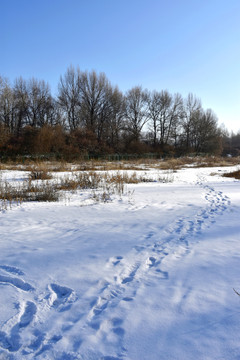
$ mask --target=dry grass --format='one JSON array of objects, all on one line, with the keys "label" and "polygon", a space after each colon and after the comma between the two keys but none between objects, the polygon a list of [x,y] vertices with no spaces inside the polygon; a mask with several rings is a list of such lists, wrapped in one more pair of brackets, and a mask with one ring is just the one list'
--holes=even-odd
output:
[{"label": "dry grass", "polygon": [[29,179],[32,180],[47,180],[52,179],[52,174],[48,171],[48,167],[43,164],[36,164],[35,166],[31,167],[30,173],[29,175]]},{"label": "dry grass", "polygon": [[142,182],[150,182],[155,180],[150,178],[143,174],[137,174],[137,171],[130,174],[126,172],[118,172],[114,174],[105,171],[100,173],[95,171],[91,171],[73,172],[67,176],[62,177],[58,180],[44,181],[52,177],[45,169],[37,167],[32,170],[27,181],[16,185],[12,185],[6,181],[4,182],[0,180],[0,209],[5,209],[12,206],[14,204],[20,204],[24,202],[35,201],[58,201],[62,193],[68,191],[76,192],[78,190],[92,190],[91,197],[97,201],[109,201],[114,193],[119,196],[123,196],[125,189],[125,184],[136,184]]},{"label": "dry grass", "polygon": [[51,202],[59,200],[59,195],[54,187],[49,182],[45,183],[37,184],[33,185],[31,181],[26,181],[22,184],[17,186],[10,185],[8,182],[0,183],[0,210],[5,210],[10,207],[14,204],[18,205],[24,202],[34,201],[38,201]]},{"label": "dry grass", "polygon": [[72,164],[66,162],[60,161],[59,162],[55,161],[51,162],[47,161],[40,161],[36,162],[32,161],[25,161],[24,165],[19,163],[14,162],[0,163],[0,170],[7,170],[26,171],[30,171],[34,170],[39,171],[45,170],[47,172],[60,172],[71,171],[71,168]]},{"label": "dry grass", "polygon": [[93,189],[98,188],[101,182],[101,177],[98,173],[94,172],[82,172],[78,173],[73,173],[69,176],[65,176],[64,178],[60,179],[60,183],[58,184],[57,185],[58,190],[66,190],[89,189]]},{"label": "dry grass", "polygon": [[240,163],[240,158],[238,157],[231,158],[227,158],[211,156],[212,157],[188,157],[174,158],[168,159],[161,161],[157,164],[158,163],[152,163],[152,167],[157,168],[164,170],[177,170],[182,168],[186,166],[190,166],[194,168],[207,167],[219,167],[232,166],[236,165]]},{"label": "dry grass", "polygon": [[88,161],[79,163],[75,163],[73,169],[76,171],[108,171],[115,170],[113,171],[124,170],[128,170],[126,169],[133,170],[145,170],[144,164],[142,163],[137,164],[137,162],[125,161],[124,160],[120,161],[98,161],[90,160]]},{"label": "dry grass", "polygon": [[[151,182],[155,181],[164,182],[173,182],[173,172],[185,166],[200,167],[232,166],[240,163],[240,158],[195,157],[185,157],[185,158],[162,160],[147,159],[143,160],[114,162],[98,161],[91,161],[71,164],[62,162],[43,162],[21,165],[0,163],[0,170],[24,170],[29,172],[28,181],[14,186],[1,180],[1,171],[0,174],[0,208],[4,209],[14,203],[19,204],[26,201],[57,201],[63,192],[69,191],[86,190],[91,190],[94,198],[99,201],[107,201],[111,198],[112,194],[116,194],[120,196],[125,192],[125,184],[136,184],[142,182]],[[156,180],[150,177],[147,172],[149,169],[164,170],[164,174],[160,173]],[[59,180],[50,180],[53,176],[53,172],[65,172],[71,170],[71,174],[63,176],[61,173]],[[223,175],[240,179],[240,170]],[[130,173],[124,170],[134,170]],[[145,170],[141,174],[138,170]],[[111,174],[110,170],[117,171]]]},{"label": "dry grass", "polygon": [[224,167],[238,165],[240,162],[240,158],[238,157],[231,158],[213,157],[207,157],[205,158],[199,159],[198,162],[195,167]]},{"label": "dry grass", "polygon": [[141,170],[146,171],[149,169],[154,168],[164,170],[178,170],[185,166],[199,167],[230,166],[236,165],[240,163],[240,158],[238,157],[227,158],[213,156],[201,157],[202,156],[197,157],[185,156],[186,157],[163,159],[165,160],[151,159],[141,159],[129,160],[113,161],[99,160],[77,161],[73,163],[69,163],[62,161],[47,161],[35,162],[26,160],[24,164],[17,164],[13,162],[4,163],[0,163],[0,170],[13,170],[32,171],[33,169],[36,171],[42,171],[43,169],[47,172],[56,172],[79,171],[108,171],[112,170],[116,171],[121,170],[131,170],[136,171]]},{"label": "dry grass", "polygon": [[118,172],[116,174],[112,174],[110,175],[106,173],[105,176],[105,180],[110,183],[116,183],[135,184],[141,182],[140,177],[138,177],[136,172],[129,174],[125,172],[122,173]]},{"label": "dry grass", "polygon": [[172,159],[168,159],[161,161],[158,164],[154,165],[153,163],[153,167],[163,170],[176,170],[180,169],[186,165],[193,164],[195,160],[194,160],[191,158],[176,158],[178,159],[173,158]]},{"label": "dry grass", "polygon": [[228,173],[227,173],[222,176],[227,177],[234,178],[238,180],[240,180],[240,170],[238,170]]}]

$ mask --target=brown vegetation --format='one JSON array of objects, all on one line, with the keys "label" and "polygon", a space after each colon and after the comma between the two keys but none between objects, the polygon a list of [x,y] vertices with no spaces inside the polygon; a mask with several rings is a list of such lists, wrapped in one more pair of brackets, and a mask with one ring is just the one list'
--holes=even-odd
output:
[{"label": "brown vegetation", "polygon": [[[121,196],[124,192],[125,184],[136,184],[142,182],[149,182],[156,181],[148,175],[148,169],[153,168],[166,171],[163,175],[161,172],[156,180],[160,182],[169,182],[173,181],[173,172],[185,166],[198,167],[232,166],[240,163],[240,158],[200,157],[185,157],[177,159],[158,160],[148,159],[143,160],[114,162],[99,161],[77,162],[73,163],[59,162],[29,162],[24,165],[18,165],[11,161],[5,164],[0,163],[0,170],[22,170],[28,172],[28,176],[22,184],[14,185],[2,180],[0,175],[0,208],[4,209],[13,204],[18,204],[27,201],[57,201],[62,194],[67,191],[88,190],[92,190],[92,196],[95,200],[102,201],[108,201],[113,193]],[[240,170],[223,175],[240,179]],[[54,172],[63,172],[64,174],[53,176]],[[111,174],[111,170],[116,171]],[[131,172],[125,170],[132,170]]]},{"label": "brown vegetation", "polygon": [[[227,143],[225,133],[217,126],[217,118],[211,109],[203,109],[200,99],[190,93],[185,99],[179,94],[171,94],[167,90],[153,91],[144,90],[141,86],[135,86],[124,94],[119,90],[117,86],[113,86],[104,73],[82,71],[78,68],[69,67],[64,75],[60,77],[57,96],[54,98],[47,83],[33,78],[26,80],[20,77],[12,85],[4,78],[0,76],[0,156],[13,158],[20,155],[53,157],[70,161],[81,158],[112,154],[138,154],[153,153],[159,157],[182,155],[191,153],[220,155],[224,151],[223,143],[230,152],[232,147]],[[236,148],[240,140],[236,137]]]},{"label": "brown vegetation", "polygon": [[224,174],[223,176],[226,177],[234,178],[240,180],[240,170],[236,170],[238,171],[234,171],[229,173]]}]

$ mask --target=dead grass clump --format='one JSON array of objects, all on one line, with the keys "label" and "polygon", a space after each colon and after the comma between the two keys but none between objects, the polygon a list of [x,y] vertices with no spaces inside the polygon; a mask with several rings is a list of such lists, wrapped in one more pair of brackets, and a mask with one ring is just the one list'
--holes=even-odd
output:
[{"label": "dead grass clump", "polygon": [[137,184],[143,182],[152,182],[157,181],[144,174],[137,174],[136,170],[135,172],[134,172],[130,174],[126,172],[118,172],[114,174],[110,175],[107,172],[105,175],[105,181],[107,181],[110,183],[116,183],[133,184]]},{"label": "dead grass clump", "polygon": [[37,164],[31,167],[30,170],[29,179],[32,180],[48,180],[52,178],[52,174],[49,173],[48,167],[46,163],[40,163],[42,164]]},{"label": "dead grass clump", "polygon": [[163,162],[159,163],[159,168],[162,170],[170,170],[168,169],[175,170],[180,169],[182,167],[186,164],[186,161],[180,158],[181,159],[174,159],[164,160]]},{"label": "dead grass clump", "polygon": [[95,172],[81,172],[79,173],[72,173],[71,176],[65,177],[63,178],[57,186],[59,190],[67,190],[88,189],[94,189],[98,188],[101,181],[102,181],[102,176]]},{"label": "dead grass clump", "polygon": [[36,169],[32,170],[30,174],[29,173],[29,178],[32,180],[47,180],[52,179],[52,175],[48,172],[43,170],[34,170]]},{"label": "dead grass clump", "polygon": [[164,170],[177,170],[187,165],[194,165],[196,162],[196,158],[192,157],[183,157],[179,158],[171,158],[163,160],[153,160],[150,166],[150,167],[159,169]]},{"label": "dead grass clump", "polygon": [[35,201],[40,201],[51,202],[59,200],[59,194],[55,186],[54,186],[48,182],[34,185],[31,181],[27,181],[20,185],[14,186],[8,183],[9,182],[0,183],[0,210],[5,210],[10,207],[14,204],[18,205],[24,202]]},{"label": "dead grass clump", "polygon": [[48,173],[49,172],[61,172],[70,171],[71,169],[72,164],[62,161],[38,161],[38,162],[31,160],[25,160],[24,163],[18,163],[11,161],[10,161],[6,163],[0,163],[0,170],[11,170],[24,171],[28,171],[30,172],[34,170],[35,171],[39,172],[43,171]]},{"label": "dead grass clump", "polygon": [[228,173],[227,173],[222,176],[227,177],[234,178],[238,180],[240,180],[240,170],[238,170]]},{"label": "dead grass clump", "polygon": [[158,181],[162,183],[172,183],[174,180],[173,172],[174,172],[173,170],[169,170],[164,174],[160,174],[162,175],[158,176]]},{"label": "dead grass clump", "polygon": [[220,167],[231,166],[239,164],[240,160],[238,156],[238,158],[232,158],[212,156],[197,156],[193,157],[189,156],[188,157],[174,158],[168,159],[161,161],[156,162],[151,164],[151,167],[156,168],[158,168],[164,170],[177,170],[182,168],[186,166],[190,166],[194,168],[207,167]]},{"label": "dead grass clump", "polygon": [[51,164],[51,168],[48,170],[51,170],[51,172],[65,172],[71,170],[71,164],[69,164],[65,162],[61,161],[60,163],[53,163]]},{"label": "dead grass clump", "polygon": [[136,172],[129,174],[125,172],[123,173],[118,172],[115,174],[111,174],[113,175],[106,174],[105,177],[105,181],[107,181],[110,183],[120,183],[131,184],[135,184],[140,182],[138,177],[137,176]]},{"label": "dead grass clump", "polygon": [[210,157],[202,157],[196,158],[197,160],[195,165],[194,166],[195,168],[204,167],[224,167],[233,166],[239,164],[240,160],[239,157],[228,157],[230,158],[226,157],[208,156]]},{"label": "dead grass clump", "polygon": [[114,190],[109,188],[98,192],[94,191],[92,192],[91,197],[94,201],[99,202],[107,202],[111,201],[111,196],[115,193]]},{"label": "dead grass clump", "polygon": [[109,161],[103,160],[105,161],[88,160],[90,161],[82,162],[79,164],[75,164],[75,170],[78,171],[109,171],[113,170],[115,171],[127,169],[130,170],[145,170],[146,168],[142,166],[144,165],[142,163],[138,165],[135,161],[128,161],[124,160],[120,161]]},{"label": "dead grass clump", "polygon": [[53,184],[45,183],[47,184],[42,184],[34,189],[34,192],[32,192],[30,197],[28,201],[35,201],[42,202],[40,201],[47,202],[55,202],[59,200],[59,196],[60,196],[57,189],[55,188],[56,187],[51,185]]},{"label": "dead grass clump", "polygon": [[22,193],[20,187],[16,188],[12,186],[8,183],[6,182],[2,183],[1,181],[0,188],[0,210],[6,209],[8,209],[6,208],[14,202],[18,204],[22,203],[23,199]]}]

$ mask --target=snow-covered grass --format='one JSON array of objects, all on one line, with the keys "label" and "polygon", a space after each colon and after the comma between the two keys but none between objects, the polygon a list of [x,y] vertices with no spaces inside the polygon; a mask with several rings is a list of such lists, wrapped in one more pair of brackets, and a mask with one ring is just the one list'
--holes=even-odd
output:
[{"label": "snow-covered grass", "polygon": [[[135,172],[140,180],[148,178],[149,182],[124,183],[124,189],[121,193],[112,191],[108,202],[96,201],[91,188],[83,188],[59,190],[64,194],[58,202],[24,202],[0,212],[0,359],[52,359],[63,360],[84,359],[125,360],[239,359],[240,349],[239,333],[240,327],[240,297],[232,290],[240,291],[239,265],[240,261],[240,184],[237,179],[222,177],[224,173],[236,170],[238,166],[205,168],[184,167],[173,172],[158,169],[154,166],[152,170],[119,170],[98,171],[102,178],[132,177]],[[1,179],[15,187],[29,179],[29,172],[2,169]],[[58,172],[48,181],[52,184],[60,184],[64,176],[75,178],[73,173]],[[96,188],[95,195],[103,193],[103,188]]]},{"label": "snow-covered grass", "polygon": [[[48,171],[45,167],[32,167],[30,172],[21,172],[22,182],[12,177],[8,178],[9,171],[2,172],[4,179],[2,174],[0,181],[0,211],[6,210],[10,207],[20,204],[27,201],[58,201],[66,198],[66,192],[76,193],[83,189],[87,193],[90,198],[94,198],[96,202],[98,200],[107,201],[111,200],[112,195],[122,196],[125,192],[125,184],[136,184],[142,182],[156,182],[154,181],[169,182],[174,180],[170,171],[155,171],[153,177],[145,171],[109,171],[76,171],[59,173],[56,177],[53,172]],[[85,190],[93,190],[90,194]]]}]

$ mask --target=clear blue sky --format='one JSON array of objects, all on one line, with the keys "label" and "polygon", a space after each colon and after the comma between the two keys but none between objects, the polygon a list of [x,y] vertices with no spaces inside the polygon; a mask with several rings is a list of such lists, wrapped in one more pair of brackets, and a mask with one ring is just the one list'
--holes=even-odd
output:
[{"label": "clear blue sky", "polygon": [[224,123],[229,130],[240,131],[240,0],[0,0],[0,74],[13,82],[16,77],[45,79],[50,85],[53,94],[57,94],[57,85],[60,77],[70,65],[79,66],[81,70],[94,70],[105,73],[110,81],[124,91],[136,85],[141,85],[145,88],[158,90],[167,89],[172,93],[179,92],[185,97],[190,91],[202,99],[203,108],[213,108],[219,119],[219,124]]}]

